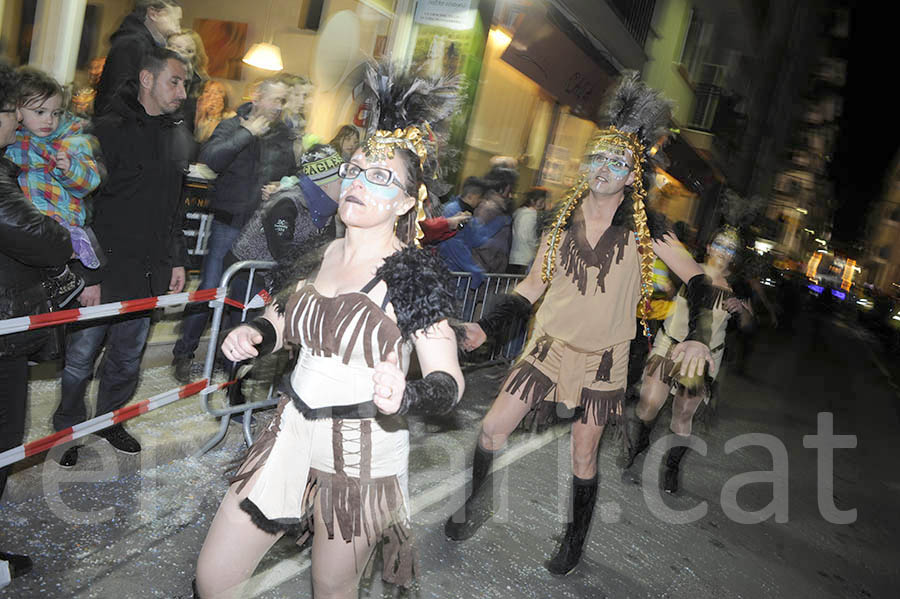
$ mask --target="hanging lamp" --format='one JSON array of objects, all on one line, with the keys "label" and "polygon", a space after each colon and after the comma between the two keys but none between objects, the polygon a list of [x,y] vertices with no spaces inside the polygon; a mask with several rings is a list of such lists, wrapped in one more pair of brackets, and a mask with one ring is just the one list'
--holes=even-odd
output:
[{"label": "hanging lamp", "polygon": [[[254,43],[241,61],[253,67],[265,70],[274,71],[280,71],[284,69],[280,48],[272,43],[274,34],[268,36],[268,42],[264,42]],[[267,14],[266,25],[264,33],[268,33],[270,21],[272,1],[270,0]]]}]

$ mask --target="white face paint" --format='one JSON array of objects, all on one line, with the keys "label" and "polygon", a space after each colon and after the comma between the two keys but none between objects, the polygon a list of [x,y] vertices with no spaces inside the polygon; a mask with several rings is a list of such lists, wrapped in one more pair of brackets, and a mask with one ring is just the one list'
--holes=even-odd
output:
[{"label": "white face paint", "polygon": [[408,210],[408,205],[414,203],[405,192],[405,165],[401,159],[393,158],[386,160],[370,160],[362,150],[358,150],[351,158],[350,162],[362,170],[378,167],[391,171],[394,175],[394,181],[385,186],[374,183],[368,180],[365,172],[360,172],[354,179],[342,179],[339,203],[339,215],[345,224],[365,227],[391,220],[396,220],[399,212]]}]

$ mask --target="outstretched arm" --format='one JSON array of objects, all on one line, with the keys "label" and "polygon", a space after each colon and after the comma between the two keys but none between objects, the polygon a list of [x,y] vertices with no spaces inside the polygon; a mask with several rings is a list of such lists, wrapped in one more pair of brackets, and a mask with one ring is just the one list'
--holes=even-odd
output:
[{"label": "outstretched arm", "polygon": [[687,286],[687,299],[690,312],[689,321],[689,333],[687,339],[676,346],[672,354],[672,361],[681,363],[680,376],[689,378],[702,375],[706,364],[713,368],[714,362],[708,347],[711,321],[710,309],[707,305],[707,297],[711,289],[711,284],[699,264],[694,261],[690,254],[673,233],[668,232],[661,239],[652,241],[654,252]]}]

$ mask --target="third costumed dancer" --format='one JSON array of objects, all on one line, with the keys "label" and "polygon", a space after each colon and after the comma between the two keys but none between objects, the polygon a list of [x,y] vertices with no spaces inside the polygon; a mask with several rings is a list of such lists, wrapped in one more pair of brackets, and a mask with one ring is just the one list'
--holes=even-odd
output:
[{"label": "third costumed dancer", "polygon": [[[733,227],[724,227],[707,247],[706,258],[702,266],[713,286],[713,293],[706,295],[706,323],[701,321],[700,328],[709,328],[709,346],[714,360],[706,376],[682,377],[672,356],[679,343],[690,334],[692,324],[687,285],[683,286],[675,299],[675,307],[656,336],[652,350],[645,366],[640,397],[633,414],[629,410],[626,421],[627,455],[624,467],[626,473],[632,466],[637,456],[649,447],[651,431],[657,415],[668,397],[671,390],[675,390],[670,428],[675,435],[684,439],[691,435],[694,416],[701,404],[710,400],[710,386],[718,374],[725,348],[726,330],[731,316],[738,316],[740,326],[745,329],[751,325],[752,312],[749,306],[749,292],[735,294],[727,279],[734,256],[741,248],[740,236]],[[679,443],[668,450],[664,462],[663,489],[669,493],[676,493],[679,487],[678,477],[682,461],[688,449],[687,445]],[[738,290],[750,289],[745,285]]]},{"label": "third costumed dancer", "polygon": [[[559,548],[545,565],[552,574],[565,575],[578,565],[596,501],[599,482],[597,460],[599,444],[607,422],[620,420],[626,385],[629,342],[636,335],[635,308],[646,311],[652,291],[652,266],[658,255],[679,278],[687,282],[692,310],[702,310],[709,281],[661,217],[644,212],[645,191],[653,177],[654,147],[668,136],[670,103],[640,81],[636,72],[625,75],[608,103],[604,115],[605,127],[593,136],[585,152],[580,180],[564,197],[543,238],[531,272],[479,322],[466,324],[466,349],[475,349],[489,337],[498,339],[508,332],[510,319],[530,317],[533,304],[544,298],[534,317],[533,332],[520,358],[514,365],[484,420],[474,454],[472,492],[466,502],[445,524],[445,533],[452,540],[468,539],[491,516],[492,498],[490,470],[495,454],[505,445],[507,438],[527,415],[539,427],[564,415],[572,415],[572,515]],[[681,362],[683,372],[693,375],[712,359],[705,340],[695,330],[673,350],[673,359]]]}]

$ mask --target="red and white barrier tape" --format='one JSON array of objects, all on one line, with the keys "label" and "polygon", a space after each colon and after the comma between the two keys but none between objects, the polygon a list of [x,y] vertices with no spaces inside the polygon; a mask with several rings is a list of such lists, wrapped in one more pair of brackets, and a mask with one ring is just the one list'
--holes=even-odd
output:
[{"label": "red and white barrier tape", "polygon": [[42,438],[0,453],[0,467],[5,467],[31,456],[48,450],[54,447],[102,430],[145,413],[199,393],[208,394],[219,390],[235,382],[230,381],[208,386],[208,378],[158,394],[152,397],[123,407],[117,410],[96,417]]},{"label": "red and white barrier tape", "polygon": [[[123,314],[151,310],[156,308],[169,307],[192,303],[215,301],[223,301],[227,304],[242,309],[246,306],[242,303],[227,297],[225,287],[145,298],[58,311],[29,316],[0,320],[0,335],[9,334],[80,321],[91,320]],[[246,307],[250,309],[261,308],[269,301],[269,295],[263,290],[252,298]]]}]

